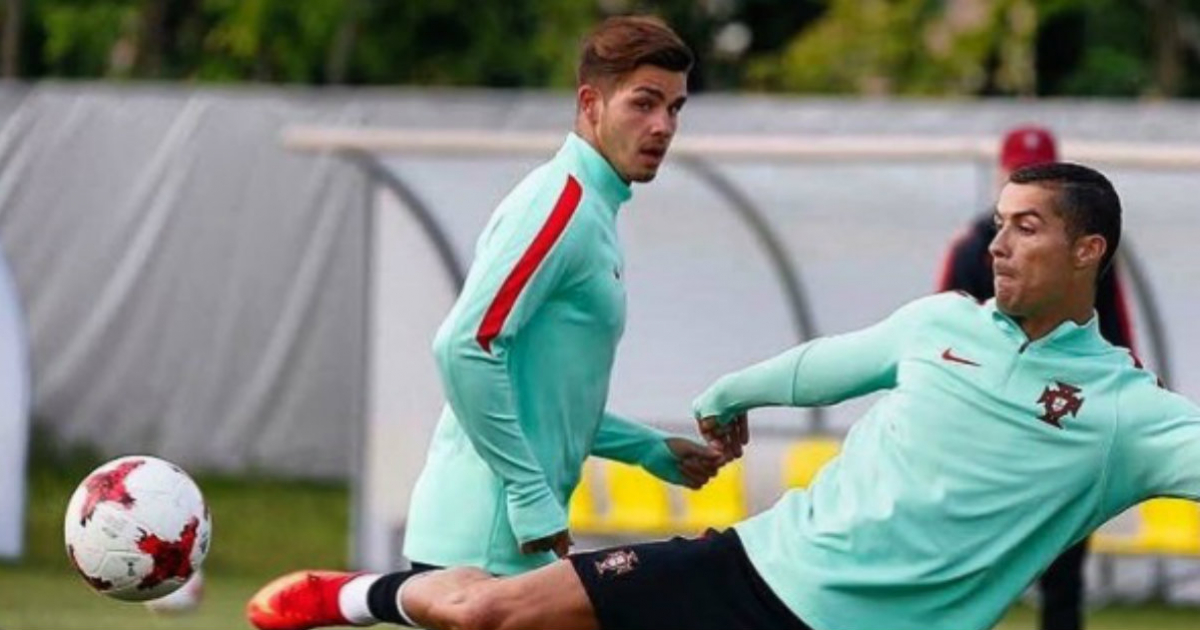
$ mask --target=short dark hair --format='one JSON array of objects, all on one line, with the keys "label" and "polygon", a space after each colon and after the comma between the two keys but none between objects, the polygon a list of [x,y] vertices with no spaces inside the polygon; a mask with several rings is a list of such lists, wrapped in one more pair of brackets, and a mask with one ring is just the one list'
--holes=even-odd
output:
[{"label": "short dark hair", "polygon": [[651,16],[618,16],[608,18],[601,23],[584,39],[577,72],[577,84],[599,84],[606,88],[615,84],[642,65],[651,65],[675,72],[689,72],[694,62],[694,56],[691,50],[673,30],[659,18]]},{"label": "short dark hair", "polygon": [[1009,182],[1016,184],[1032,184],[1046,187],[1057,192],[1056,210],[1063,219],[1071,236],[1077,238],[1084,235],[1100,234],[1107,242],[1107,250],[1100,264],[1099,276],[1108,271],[1120,241],[1122,224],[1120,199],[1110,181],[1098,171],[1078,164],[1059,162],[1052,162],[1020,168],[1010,175]]}]

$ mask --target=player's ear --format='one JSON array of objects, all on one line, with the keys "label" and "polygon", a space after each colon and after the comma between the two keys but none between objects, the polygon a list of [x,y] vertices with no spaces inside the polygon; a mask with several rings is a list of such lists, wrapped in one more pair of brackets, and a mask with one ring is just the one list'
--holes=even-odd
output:
[{"label": "player's ear", "polygon": [[1094,265],[1098,266],[1103,258],[1107,250],[1107,243],[1105,238],[1098,234],[1090,234],[1079,237],[1075,242],[1073,256],[1075,265],[1080,268]]},{"label": "player's ear", "polygon": [[591,125],[596,125],[599,121],[600,112],[603,96],[600,90],[596,87],[586,83],[579,86],[577,93],[577,99],[579,104],[579,108],[585,119]]}]

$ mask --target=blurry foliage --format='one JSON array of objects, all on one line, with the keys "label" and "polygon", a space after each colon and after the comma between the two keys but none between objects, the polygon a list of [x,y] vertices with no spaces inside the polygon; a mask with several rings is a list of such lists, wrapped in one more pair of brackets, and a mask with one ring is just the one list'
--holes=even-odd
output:
[{"label": "blurry foliage", "polygon": [[1049,94],[1123,96],[1200,96],[1200,0],[1058,0],[1046,3],[1043,13],[1044,37],[1040,38],[1037,54],[1046,61],[1039,63],[1039,91]]},{"label": "blurry foliage", "polygon": [[580,37],[601,13],[594,5],[576,0],[531,0],[496,2],[457,0],[19,0],[24,4],[20,74],[29,77],[125,77],[297,83],[416,84],[509,86],[568,85],[573,81],[574,50]]},{"label": "blurry foliage", "polygon": [[479,2],[475,0],[426,0],[419,2],[367,2],[370,18],[363,21],[359,44],[351,60],[350,81],[366,83],[416,83],[420,84],[509,86],[568,85],[573,81],[573,68],[578,39],[599,14],[590,3],[568,0],[532,0],[497,2]]},{"label": "blurry foliage", "polygon": [[693,89],[744,89],[828,94],[1200,96],[1200,0],[506,0],[500,3],[471,0],[0,0],[4,69],[20,77],[115,78],[374,85],[402,84],[509,87],[571,87],[578,42],[587,29],[606,14],[650,11],[667,19],[695,49],[699,62],[692,78]]},{"label": "blurry foliage", "polygon": [[746,64],[743,85],[766,90],[846,94],[987,95],[1200,96],[1200,0],[827,0],[820,15],[805,25],[782,48],[753,56]]},{"label": "blurry foliage", "polygon": [[992,93],[1032,94],[1036,86],[1032,52],[1036,35],[1037,13],[1030,0],[895,0],[831,0],[827,11],[788,43],[782,51],[753,60],[748,69],[748,83],[770,89],[827,93],[961,95]]},{"label": "blurry foliage", "polygon": [[113,65],[120,62],[121,42],[130,35],[137,17],[137,7],[131,2],[46,2],[35,5],[32,18],[39,22],[44,34],[42,50],[45,67],[54,75],[68,77],[91,77],[105,75]]},{"label": "blurry foliage", "polygon": [[195,77],[203,79],[222,80],[250,79],[309,83],[319,81],[324,71],[325,56],[338,25],[351,4],[341,0],[309,0],[286,2],[279,0],[202,0],[197,8],[206,33],[200,41],[201,53],[186,61]]}]

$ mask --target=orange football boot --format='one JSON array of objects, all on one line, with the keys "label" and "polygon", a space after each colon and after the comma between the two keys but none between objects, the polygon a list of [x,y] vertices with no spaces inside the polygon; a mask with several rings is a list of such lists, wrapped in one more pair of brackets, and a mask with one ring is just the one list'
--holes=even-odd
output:
[{"label": "orange football boot", "polygon": [[327,626],[352,625],[342,614],[339,607],[339,591],[347,582],[362,574],[336,571],[310,571],[295,572],[276,579],[258,591],[247,604],[246,613],[251,624],[261,630],[305,630]]}]

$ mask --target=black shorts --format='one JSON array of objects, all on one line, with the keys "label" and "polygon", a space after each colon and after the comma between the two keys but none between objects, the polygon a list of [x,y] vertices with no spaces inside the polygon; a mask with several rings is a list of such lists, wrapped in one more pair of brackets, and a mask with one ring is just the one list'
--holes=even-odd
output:
[{"label": "black shorts", "polygon": [[666,541],[612,548],[574,555],[569,558],[584,586],[602,630],[812,630],[786,607],[770,589],[753,567],[736,532],[732,529],[719,532],[710,529],[704,537],[696,539],[676,538]]}]

